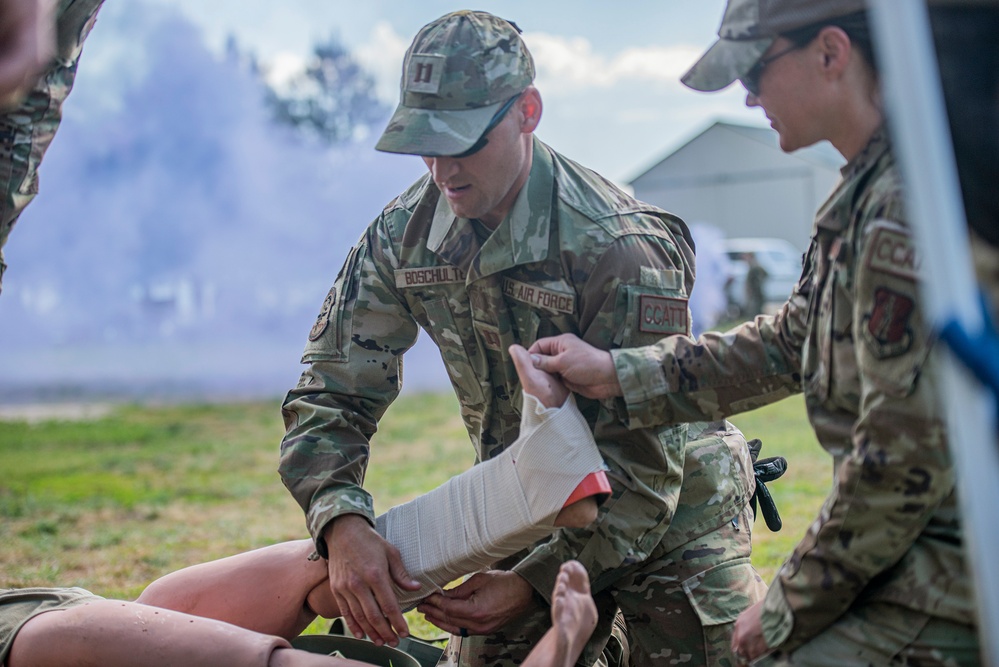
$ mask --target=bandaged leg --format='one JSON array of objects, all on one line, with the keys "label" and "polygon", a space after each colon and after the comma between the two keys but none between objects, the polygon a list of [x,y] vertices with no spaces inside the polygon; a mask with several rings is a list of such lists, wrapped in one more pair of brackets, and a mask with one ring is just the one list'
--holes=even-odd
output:
[{"label": "bandaged leg", "polygon": [[[526,394],[520,436],[502,455],[476,466],[421,497],[390,510],[375,521],[378,531],[399,549],[408,572],[424,586],[417,592],[396,591],[404,608],[412,608],[426,596],[467,573],[474,572],[524,548],[554,532],[554,522],[563,507],[581,499],[610,492],[603,463],[589,428],[570,397],[560,408],[545,408],[532,396]],[[296,636],[318,613],[328,618],[341,615],[327,579],[327,563],[315,557],[313,540],[300,540],[266,547],[170,573],[145,588],[138,602],[225,621],[261,632],[290,638]]]},{"label": "bandaged leg", "polygon": [[[560,408],[546,408],[534,397],[525,392],[520,437],[499,456],[482,463],[408,503],[393,508],[376,519],[376,530],[400,550],[407,572],[424,585],[415,593],[396,588],[403,610],[414,607],[420,600],[463,575],[477,571],[536,542],[555,531],[554,519],[570,499],[579,500],[574,492],[590,474],[604,470],[604,464],[588,425],[571,396]],[[604,477],[598,493],[610,491]]]}]

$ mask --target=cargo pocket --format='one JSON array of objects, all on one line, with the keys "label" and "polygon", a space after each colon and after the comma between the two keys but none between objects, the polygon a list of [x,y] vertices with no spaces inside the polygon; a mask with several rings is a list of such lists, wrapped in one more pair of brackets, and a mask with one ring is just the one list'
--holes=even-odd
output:
[{"label": "cargo pocket", "polygon": [[731,656],[731,637],[735,620],[742,611],[763,597],[766,587],[751,565],[750,559],[746,557],[719,564],[686,580],[682,585],[688,600],[699,620],[702,627],[704,646],[707,664],[717,664],[727,656]]}]

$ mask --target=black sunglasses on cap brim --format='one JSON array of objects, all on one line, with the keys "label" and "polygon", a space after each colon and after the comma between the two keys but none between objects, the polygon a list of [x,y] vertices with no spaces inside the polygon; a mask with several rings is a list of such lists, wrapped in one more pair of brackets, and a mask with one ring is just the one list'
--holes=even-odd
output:
[{"label": "black sunglasses on cap brim", "polygon": [[523,93],[518,93],[506,101],[497,111],[487,125],[479,139],[467,150],[451,157],[460,158],[468,157],[482,150],[488,143],[487,135],[500,123],[521,95]]}]

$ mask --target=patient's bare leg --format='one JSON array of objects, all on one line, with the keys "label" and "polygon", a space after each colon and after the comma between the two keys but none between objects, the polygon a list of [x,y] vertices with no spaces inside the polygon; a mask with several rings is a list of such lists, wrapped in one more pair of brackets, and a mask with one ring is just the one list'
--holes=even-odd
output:
[{"label": "patient's bare leg", "polygon": [[168,574],[149,585],[138,598],[138,602],[224,621],[255,631],[287,638],[297,636],[320,613],[325,617],[340,616],[332,595],[322,601],[323,609],[312,609],[307,602],[308,594],[318,587],[329,589],[327,566],[324,560],[309,560],[315,544],[310,540],[300,540],[275,545],[190,567]]},{"label": "patient's bare leg", "polygon": [[16,635],[6,663],[8,667],[132,667],[138,664],[148,667],[295,667],[363,667],[362,663],[293,650],[284,639],[257,633],[223,622],[130,602],[107,600],[95,600],[74,607],[46,612],[31,618]]}]

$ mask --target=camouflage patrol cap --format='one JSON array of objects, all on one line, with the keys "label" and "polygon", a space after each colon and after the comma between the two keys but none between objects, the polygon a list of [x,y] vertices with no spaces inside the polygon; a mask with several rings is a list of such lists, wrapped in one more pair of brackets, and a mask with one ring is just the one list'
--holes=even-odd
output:
[{"label": "camouflage patrol cap", "polygon": [[401,101],[376,146],[380,151],[428,156],[460,155],[476,143],[500,107],[531,84],[535,74],[533,59],[522,40],[515,24],[486,12],[468,10],[450,13],[425,26],[417,35],[405,56],[401,84]]},{"label": "camouflage patrol cap", "polygon": [[719,38],[682,78],[683,83],[693,89],[707,92],[720,90],[748,73],[778,36],[796,29],[865,10],[865,0],[729,0],[718,34]]}]

